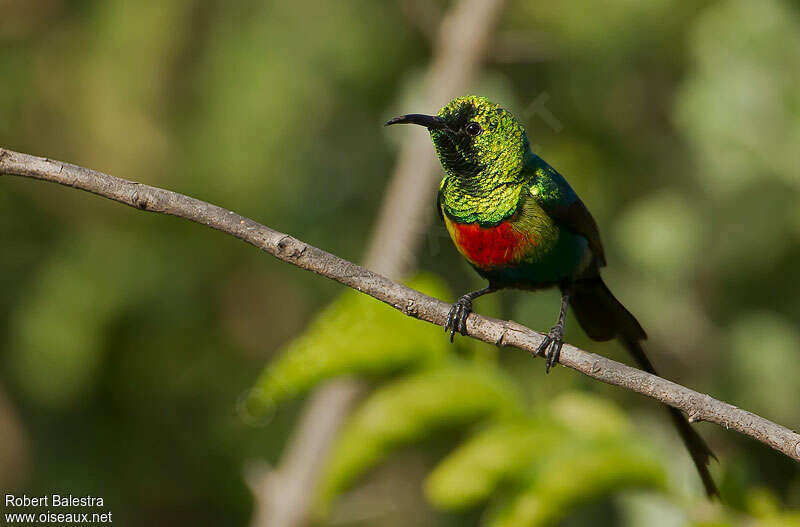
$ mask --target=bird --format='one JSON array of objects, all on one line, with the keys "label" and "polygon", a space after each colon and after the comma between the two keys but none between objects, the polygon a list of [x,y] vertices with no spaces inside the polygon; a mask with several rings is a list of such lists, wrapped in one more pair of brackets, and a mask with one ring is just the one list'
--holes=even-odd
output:
[{"label": "bird", "polygon": [[[466,336],[466,323],[476,298],[504,289],[538,290],[557,287],[562,295],[557,321],[537,347],[536,354],[545,356],[547,373],[558,361],[563,342],[568,306],[589,338],[596,341],[618,340],[643,370],[655,375],[656,371],[642,345],[648,337],[638,321],[609,290],[600,275],[606,259],[597,224],[586,206],[563,176],[532,151],[525,128],[511,112],[484,97],[472,95],[454,98],[435,115],[407,114],[389,120],[385,125],[414,124],[427,128],[444,173],[438,191],[436,209],[458,251],[488,284],[481,289],[463,294],[451,307],[444,326],[452,343],[456,331]],[[720,494],[708,469],[710,458],[716,458],[704,440],[691,426],[679,409],[665,406],[696,467],[709,499]]]}]

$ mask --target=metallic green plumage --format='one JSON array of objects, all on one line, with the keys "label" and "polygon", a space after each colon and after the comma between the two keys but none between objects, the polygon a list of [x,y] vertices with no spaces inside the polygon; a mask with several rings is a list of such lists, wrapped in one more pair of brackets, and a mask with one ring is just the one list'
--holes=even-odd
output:
[{"label": "metallic green plumage", "polygon": [[517,206],[523,187],[522,170],[530,150],[525,131],[513,115],[483,97],[469,96],[455,99],[439,111],[438,116],[456,127],[462,127],[470,122],[477,122],[485,132],[475,137],[468,137],[462,134],[455,134],[450,130],[431,130],[432,140],[445,172],[442,188],[442,202],[445,212],[465,223],[478,222],[482,224],[498,223],[513,213]]},{"label": "metallic green plumage", "polygon": [[[641,346],[646,334],[635,318],[613,295],[602,281],[598,270],[606,263],[597,227],[590,213],[567,182],[559,173],[531,151],[525,129],[510,113],[482,97],[468,96],[454,99],[436,115],[410,114],[390,120],[387,124],[411,123],[428,127],[445,175],[439,188],[438,207],[457,248],[489,283],[488,287],[461,296],[451,309],[445,325],[452,341],[455,331],[467,335],[467,322],[474,299],[506,287],[532,289],[558,285],[562,298],[558,320],[535,352],[547,356],[547,370],[557,363],[563,341],[567,307],[571,306],[580,324],[590,338],[601,341],[616,338],[627,348],[642,368],[651,373],[656,373]],[[669,408],[670,414],[697,468],[709,496],[719,494],[707,467],[712,452],[678,410]]]},{"label": "metallic green plumage", "polygon": [[[439,191],[439,201],[442,213],[461,223],[475,223],[489,227],[509,220],[515,231],[531,234],[523,242],[524,259],[502,267],[478,268],[479,272],[495,283],[532,288],[549,285],[578,276],[589,269],[593,262],[593,252],[599,251],[601,258],[595,262],[603,266],[602,250],[594,221],[573,190],[561,175],[531,151],[525,129],[511,113],[482,97],[469,96],[454,99],[436,115],[450,124],[449,128],[431,130],[431,136],[445,172]],[[468,123],[477,123],[483,131],[473,138],[460,131]]]}]

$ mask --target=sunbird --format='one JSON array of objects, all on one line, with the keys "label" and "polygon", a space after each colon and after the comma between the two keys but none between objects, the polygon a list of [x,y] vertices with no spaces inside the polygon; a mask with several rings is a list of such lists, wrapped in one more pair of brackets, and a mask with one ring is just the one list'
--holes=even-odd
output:
[{"label": "sunbird", "polygon": [[[437,211],[458,251],[488,283],[487,287],[462,295],[451,308],[445,326],[452,342],[456,331],[466,336],[466,322],[476,298],[507,288],[534,290],[559,287],[562,300],[557,320],[536,350],[536,354],[546,356],[546,372],[558,362],[569,305],[585,333],[596,342],[615,338],[628,350],[641,368],[652,374],[656,373],[641,344],[647,337],[639,322],[612,294],[601,278],[600,271],[606,261],[597,225],[587,208],[563,176],[532,151],[525,129],[512,113],[483,97],[466,96],[453,99],[435,115],[409,114],[392,119],[385,124],[416,124],[427,128],[444,172],[438,191]],[[716,457],[679,410],[667,406],[673,421],[696,466],[709,497],[719,495],[708,469],[709,457]]]}]

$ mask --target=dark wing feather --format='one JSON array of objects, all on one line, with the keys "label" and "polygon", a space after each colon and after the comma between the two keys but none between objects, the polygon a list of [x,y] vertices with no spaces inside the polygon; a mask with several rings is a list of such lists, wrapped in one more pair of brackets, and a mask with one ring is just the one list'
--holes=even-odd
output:
[{"label": "dark wing feather", "polygon": [[568,229],[587,238],[591,250],[596,259],[598,266],[602,267],[606,265],[606,261],[602,244],[597,225],[590,213],[588,209],[580,199],[576,197],[574,201],[567,205],[545,202],[541,204],[546,213],[557,222]]},{"label": "dark wing feather", "polygon": [[587,208],[577,195],[563,176],[537,155],[533,154],[529,157],[526,172],[530,178],[531,185],[535,185],[541,180],[545,187],[553,187],[557,189],[556,196],[537,200],[546,213],[561,226],[586,238],[594,256],[598,267],[602,267],[606,265],[604,252],[597,225]]}]

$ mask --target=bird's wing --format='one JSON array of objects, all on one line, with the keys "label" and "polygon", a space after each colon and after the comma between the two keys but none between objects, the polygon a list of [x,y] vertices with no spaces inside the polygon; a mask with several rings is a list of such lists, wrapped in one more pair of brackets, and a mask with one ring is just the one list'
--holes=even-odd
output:
[{"label": "bird's wing", "polygon": [[538,187],[546,190],[535,197],[545,212],[554,220],[563,227],[583,236],[588,240],[589,246],[596,260],[599,267],[607,265],[597,224],[587,208],[568,183],[564,177],[537,156],[534,161],[536,165],[532,171],[531,186],[532,192]]},{"label": "bird's wing", "polygon": [[605,255],[597,225],[590,213],[588,209],[580,199],[576,197],[574,201],[566,205],[555,203],[543,203],[542,206],[546,213],[558,223],[564,227],[587,238],[591,250],[596,259],[599,266],[601,267],[606,265]]}]

